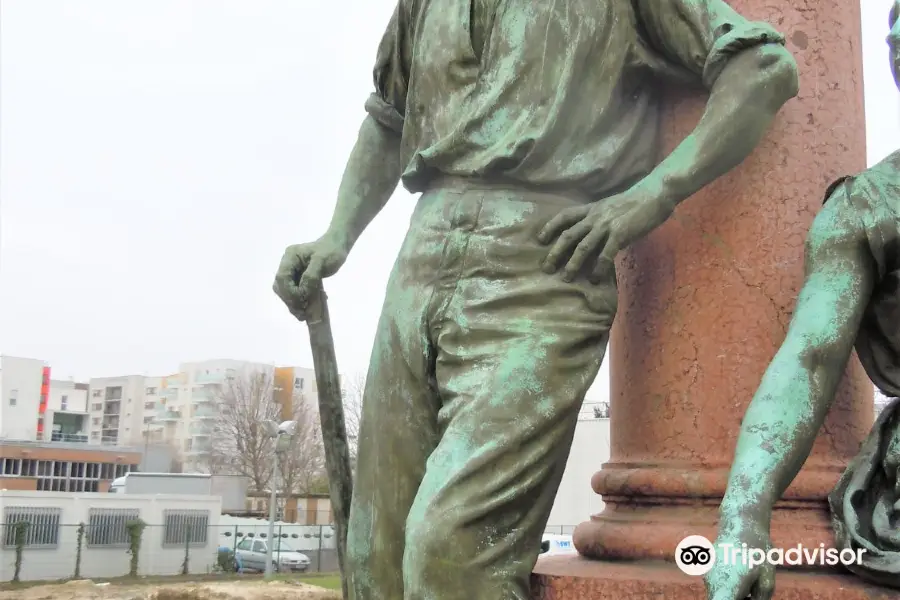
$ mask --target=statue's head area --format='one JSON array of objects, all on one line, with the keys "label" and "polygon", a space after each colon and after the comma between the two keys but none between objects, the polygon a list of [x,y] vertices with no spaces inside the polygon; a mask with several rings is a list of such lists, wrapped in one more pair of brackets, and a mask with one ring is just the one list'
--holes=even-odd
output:
[{"label": "statue's head area", "polygon": [[887,39],[890,49],[891,65],[894,78],[896,85],[900,90],[900,0],[895,0],[891,10],[889,20],[891,31]]}]

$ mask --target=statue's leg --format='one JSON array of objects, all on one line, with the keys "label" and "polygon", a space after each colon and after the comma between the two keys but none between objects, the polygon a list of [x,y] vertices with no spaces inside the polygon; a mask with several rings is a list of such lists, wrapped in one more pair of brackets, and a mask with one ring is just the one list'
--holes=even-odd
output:
[{"label": "statue's leg", "polygon": [[[350,598],[354,600],[398,600],[403,598],[402,563],[406,517],[424,474],[426,461],[438,441],[437,416],[439,405],[433,381],[434,349],[427,336],[426,313],[433,290],[431,284],[440,265],[443,232],[436,232],[428,224],[435,219],[429,209],[441,200],[427,194],[420,201],[389,282],[372,352],[363,400],[358,445],[357,467],[348,528],[348,572]],[[366,291],[360,289],[360,301],[366,301]]]},{"label": "statue's leg", "polygon": [[548,249],[534,239],[543,224],[572,201],[544,195],[489,191],[478,197],[472,192],[470,205],[458,213],[475,215],[469,220],[461,217],[458,244],[447,251],[445,265],[455,265],[456,281],[447,291],[433,316],[437,353],[435,370],[442,403],[438,420],[443,436],[427,462],[426,472],[407,521],[403,597],[407,600],[530,600],[529,577],[539,553],[540,542],[566,463],[584,395],[595,378],[604,355],[616,306],[615,278],[594,287],[581,278],[570,284],[539,269]]}]

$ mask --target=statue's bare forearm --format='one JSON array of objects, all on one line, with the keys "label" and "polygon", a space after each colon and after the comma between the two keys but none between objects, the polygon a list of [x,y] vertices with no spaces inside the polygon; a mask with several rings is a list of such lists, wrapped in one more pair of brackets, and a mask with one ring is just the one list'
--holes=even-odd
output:
[{"label": "statue's bare forearm", "polygon": [[[823,424],[851,351],[852,342],[823,361],[813,358],[814,349],[805,347],[801,335],[792,335],[786,340],[769,366],[743,420],[727,490],[721,509],[724,527],[738,524],[747,518],[768,524],[773,507],[796,476],[811,451],[817,433]],[[804,320],[816,317],[807,311],[796,316]]]},{"label": "statue's bare forearm", "polygon": [[778,44],[768,44],[745,50],[733,57],[714,83],[706,109],[696,128],[649,176],[658,180],[673,204],[677,204],[738,165],[752,152],[768,129],[780,108],[798,92],[798,79],[796,62],[788,51]]},{"label": "statue's bare forearm", "polygon": [[836,200],[828,203],[816,220],[807,243],[807,275],[786,339],[768,368],[743,420],[727,491],[721,509],[725,536],[729,527],[739,527],[748,519],[768,525],[772,509],[799,471],[811,451],[816,436],[824,421],[848,362],[873,285],[874,267],[856,215],[844,209],[849,203]]},{"label": "statue's bare forearm", "polygon": [[371,116],[367,116],[360,128],[357,141],[350,155],[343,176],[334,213],[327,234],[337,240],[348,250],[352,247],[365,229],[386,204],[397,187],[401,173],[400,144],[400,135],[376,122]]}]

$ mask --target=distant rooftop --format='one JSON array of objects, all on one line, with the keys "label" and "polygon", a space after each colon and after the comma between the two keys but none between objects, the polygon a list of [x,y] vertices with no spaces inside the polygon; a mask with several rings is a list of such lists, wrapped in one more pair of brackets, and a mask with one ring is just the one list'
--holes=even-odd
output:
[{"label": "distant rooftop", "polygon": [[0,439],[0,446],[4,446],[29,447],[39,449],[65,449],[83,451],[91,451],[115,453],[143,453],[143,447],[130,447],[92,444],[63,442],[53,442],[5,439]]}]

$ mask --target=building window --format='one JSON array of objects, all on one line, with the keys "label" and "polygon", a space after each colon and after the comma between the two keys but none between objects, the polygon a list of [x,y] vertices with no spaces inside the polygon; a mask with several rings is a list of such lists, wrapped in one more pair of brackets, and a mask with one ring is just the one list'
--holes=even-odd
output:
[{"label": "building window", "polygon": [[105,399],[109,401],[120,400],[122,399],[122,391],[123,391],[121,386],[117,386],[113,387],[107,387],[106,390]]},{"label": "building window", "polygon": [[10,392],[9,401],[9,406],[16,406],[17,404],[17,400],[18,390],[13,388]]},{"label": "building window", "polygon": [[128,546],[129,538],[127,525],[139,519],[141,512],[137,509],[112,509],[90,508],[89,513],[89,519],[87,529],[87,546]]},{"label": "building window", "polygon": [[14,506],[5,508],[4,515],[4,547],[7,549],[15,547],[15,524],[22,522],[30,524],[25,533],[25,547],[38,548],[54,548],[58,545],[59,537],[61,512],[61,508],[24,506],[18,507]]},{"label": "building window", "polygon": [[304,386],[304,379],[302,378],[295,378],[294,383],[294,387],[298,389],[302,390]]},{"label": "building window", "polygon": [[593,408],[594,418],[601,419],[606,419],[610,417],[609,410],[609,404],[606,402],[598,402]]},{"label": "building window", "polygon": [[67,395],[63,395],[62,394],[60,404],[61,408],[64,412],[67,408],[68,399]]},{"label": "building window", "polygon": [[96,398],[101,397],[102,397],[102,390],[100,389],[96,389],[92,391],[92,397]]},{"label": "building window", "polygon": [[147,387],[145,390],[145,394],[148,395],[156,395],[157,391],[157,387]]},{"label": "building window", "polygon": [[0,459],[0,463],[2,463],[2,474],[7,475],[20,476],[22,467],[22,459],[5,458],[7,459]]},{"label": "building window", "polygon": [[177,546],[181,547],[186,544],[202,547],[207,544],[209,520],[209,511],[195,510],[165,510],[164,515],[164,525],[163,546]]},{"label": "building window", "polygon": [[103,404],[101,403],[94,403],[91,408],[92,408],[93,411],[101,411],[103,408]]}]

